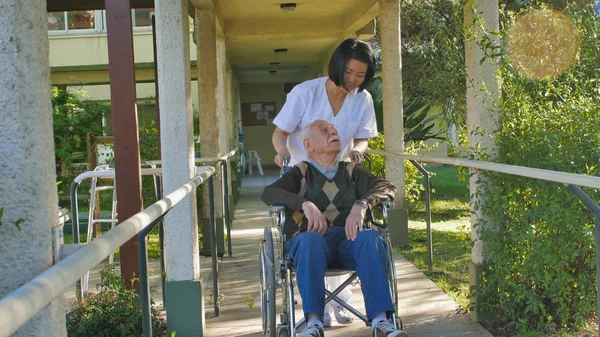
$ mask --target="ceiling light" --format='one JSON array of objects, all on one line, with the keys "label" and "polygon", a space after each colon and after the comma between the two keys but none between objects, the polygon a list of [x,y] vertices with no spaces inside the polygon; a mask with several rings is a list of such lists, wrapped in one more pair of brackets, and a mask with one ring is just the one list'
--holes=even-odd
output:
[{"label": "ceiling light", "polygon": [[293,14],[296,8],[296,3],[281,3],[280,6],[281,10],[286,14]]},{"label": "ceiling light", "polygon": [[274,53],[281,56],[286,55],[286,54],[288,50],[287,48],[276,48],[278,49],[274,49]]},{"label": "ceiling light", "polygon": [[276,74],[276,70],[269,70],[269,74],[271,75],[275,75]]}]

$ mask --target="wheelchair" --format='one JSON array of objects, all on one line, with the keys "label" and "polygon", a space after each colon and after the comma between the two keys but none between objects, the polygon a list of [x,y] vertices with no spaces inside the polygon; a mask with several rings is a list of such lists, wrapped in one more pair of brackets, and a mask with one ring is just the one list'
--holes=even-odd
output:
[{"label": "wheelchair", "polygon": [[[297,322],[295,316],[294,283],[294,272],[293,265],[288,254],[284,254],[284,245],[286,238],[283,231],[286,215],[285,206],[272,206],[269,210],[269,215],[276,215],[276,224],[275,228],[268,226],[264,228],[264,236],[259,247],[260,299],[263,334],[272,337],[296,337],[296,331],[306,322],[304,317]],[[390,201],[385,200],[377,206],[381,209],[382,222],[376,221],[370,209],[368,210],[365,225],[372,225],[380,231],[386,243],[388,251],[388,277],[389,289],[394,307],[394,314],[391,321],[398,329],[402,329],[402,322],[398,314],[398,302],[397,281],[395,265],[387,223],[387,209]],[[342,269],[328,269],[325,276],[336,276],[351,273],[350,277],[332,292],[325,289],[325,305],[334,299],[368,326],[371,326],[366,316],[348,304],[336,297],[345,287],[351,285],[358,277],[357,271]],[[276,324],[276,293],[279,288],[282,292],[281,297],[282,302],[279,317],[280,324]],[[278,255],[274,254],[277,249]]]}]

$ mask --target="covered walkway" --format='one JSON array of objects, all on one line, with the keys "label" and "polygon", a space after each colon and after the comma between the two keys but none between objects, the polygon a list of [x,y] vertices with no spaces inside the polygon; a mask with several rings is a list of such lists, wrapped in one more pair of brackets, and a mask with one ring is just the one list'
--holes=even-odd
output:
[{"label": "covered walkway", "polygon": [[[214,317],[212,306],[212,290],[209,288],[205,298],[206,318],[206,336],[262,336],[259,288],[258,244],[263,235],[263,227],[272,223],[265,206],[260,199],[260,194],[264,186],[276,179],[276,173],[272,172],[262,177],[244,177],[240,197],[236,209],[232,229],[233,257],[223,257],[220,266],[220,292],[222,296],[220,303],[220,317]],[[398,253],[395,257],[399,280],[400,313],[404,322],[404,327],[411,337],[440,337],[465,336],[482,337],[493,336],[477,323],[473,323],[467,315],[455,313],[459,306],[421,272]],[[339,325],[334,320],[333,327],[326,329],[326,336],[369,336],[371,330],[358,320],[347,326]],[[352,306],[363,308],[360,286],[353,286]],[[254,300],[252,309],[248,304]],[[210,280],[204,282],[210,287]],[[302,313],[298,309],[297,316]]]}]

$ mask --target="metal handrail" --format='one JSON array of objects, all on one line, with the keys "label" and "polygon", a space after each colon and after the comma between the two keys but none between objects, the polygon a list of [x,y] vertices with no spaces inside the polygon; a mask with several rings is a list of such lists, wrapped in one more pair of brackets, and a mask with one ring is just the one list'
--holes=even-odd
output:
[{"label": "metal handrail", "polygon": [[594,177],[586,175],[562,172],[514,165],[502,164],[463,159],[444,157],[435,157],[416,155],[412,155],[401,153],[378,150],[367,150],[368,153],[381,155],[395,157],[407,160],[413,160],[421,162],[425,162],[442,164],[446,164],[454,166],[463,166],[471,168],[508,174],[531,178],[544,180],[567,184],[596,188],[600,188],[600,177]]},{"label": "metal handrail", "polygon": [[[223,179],[221,179],[222,202],[224,208],[223,215],[228,238],[228,257],[232,257],[231,223],[230,209],[229,188],[228,183],[229,179],[229,160],[238,153],[239,149],[237,148],[221,156],[211,157],[205,157],[195,158],[195,163],[216,163],[220,165],[220,168]],[[162,165],[162,160],[149,160],[148,162],[155,165]]]},{"label": "metal handrail", "polygon": [[[455,166],[463,166],[475,169],[495,172],[560,183],[565,185],[569,191],[575,195],[594,215],[595,225],[596,267],[597,305],[597,312],[600,312],[600,207],[585,193],[578,186],[588,187],[597,189],[600,188],[600,177],[596,177],[580,174],[569,173],[521,166],[477,161],[464,159],[444,157],[435,157],[415,155],[377,150],[368,150],[368,153],[399,158],[405,160],[444,164]],[[600,326],[600,315],[597,322]]]},{"label": "metal handrail", "polygon": [[90,266],[95,266],[130,239],[182,200],[198,186],[212,176],[216,170],[212,167],[196,167],[196,176],[188,182],[157,202],[118,225],[90,243],[86,245],[29,281],[0,300],[0,337],[7,337],[11,335],[56,298],[60,296],[85,273],[89,270]]}]

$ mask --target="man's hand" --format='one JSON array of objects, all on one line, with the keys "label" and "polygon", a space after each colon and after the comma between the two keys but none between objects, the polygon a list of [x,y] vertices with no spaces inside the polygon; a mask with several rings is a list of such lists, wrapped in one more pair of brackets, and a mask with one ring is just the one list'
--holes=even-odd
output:
[{"label": "man's hand", "polygon": [[321,211],[320,211],[316,205],[309,201],[305,201],[302,205],[302,209],[308,221],[308,225],[307,232],[317,232],[320,234],[324,234],[326,231],[328,226],[325,218]]},{"label": "man's hand", "polygon": [[353,241],[356,239],[358,232],[363,230],[363,225],[366,213],[366,209],[365,209],[359,205],[354,205],[351,210],[346,220],[345,228],[346,234],[347,239]]},{"label": "man's hand", "polygon": [[274,161],[277,166],[281,168],[283,165],[283,158],[287,158],[289,164],[289,160],[291,157],[290,153],[289,153],[286,148],[285,152],[279,153],[276,156]]}]

